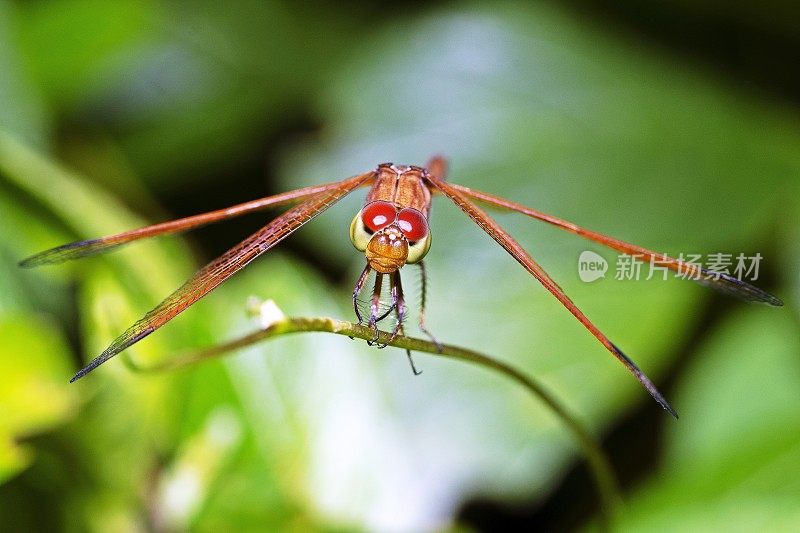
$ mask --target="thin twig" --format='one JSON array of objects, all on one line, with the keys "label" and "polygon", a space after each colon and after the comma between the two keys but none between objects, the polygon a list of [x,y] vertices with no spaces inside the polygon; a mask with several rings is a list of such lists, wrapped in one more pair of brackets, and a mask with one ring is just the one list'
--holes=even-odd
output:
[{"label": "thin twig", "polygon": [[[601,501],[601,517],[606,528],[610,528],[620,498],[617,482],[606,455],[589,431],[578,419],[538,382],[505,363],[478,352],[446,344],[438,346],[427,340],[402,336],[398,336],[391,340],[391,335],[381,331],[378,339],[379,343],[419,352],[426,352],[437,356],[468,361],[497,371],[520,384],[551,409],[575,436],[584,454],[597,486]],[[185,354],[145,368],[133,362],[126,352],[124,358],[131,369],[138,372],[154,372],[177,369],[226,354],[264,340],[284,334],[308,332],[327,332],[365,340],[372,340],[374,336],[373,328],[331,318],[321,317],[310,318],[302,317],[280,319],[266,328],[220,345]]]}]

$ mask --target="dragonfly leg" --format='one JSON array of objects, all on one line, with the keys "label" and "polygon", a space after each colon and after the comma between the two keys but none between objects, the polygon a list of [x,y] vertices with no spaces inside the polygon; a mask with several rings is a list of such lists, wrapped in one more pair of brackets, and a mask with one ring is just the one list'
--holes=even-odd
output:
[{"label": "dragonfly leg", "polygon": [[406,349],[406,354],[414,375],[418,375],[422,374],[422,370],[417,370],[414,363],[410,349]]},{"label": "dragonfly leg", "polygon": [[395,310],[396,306],[396,302],[392,302],[392,303],[386,312],[385,312],[380,316],[376,319],[376,323],[378,323],[384,319]]},{"label": "dragonfly leg", "polygon": [[371,270],[371,268],[368,263],[359,277],[354,288],[352,297],[353,305],[356,316],[358,320],[359,325],[363,323],[363,318],[359,308],[357,299],[362,290],[368,276]]},{"label": "dragonfly leg", "polygon": [[[407,349],[405,349],[406,354],[414,375],[416,376],[422,374],[422,371],[416,368],[412,357],[411,350]],[[405,335],[404,331],[402,327],[400,327],[399,332],[401,335]]]},{"label": "dragonfly leg", "polygon": [[[403,322],[405,318],[407,307],[405,303],[400,277],[400,272],[396,271],[392,275],[391,281],[392,297],[396,312],[397,322],[391,337],[390,341],[394,339],[398,334],[405,335],[403,327]],[[414,375],[420,375],[423,371],[418,371],[415,366],[410,349],[405,349],[406,353]]]},{"label": "dragonfly leg", "polygon": [[421,292],[419,316],[418,324],[420,329],[425,335],[429,337],[436,346],[438,352],[442,352],[442,345],[435,336],[430,333],[425,324],[425,313],[427,290],[427,274],[424,261],[420,261],[418,264],[420,268]]},{"label": "dragonfly leg", "polygon": [[379,333],[378,324],[380,305],[380,297],[383,279],[383,274],[376,271],[376,277],[370,304],[370,312],[369,325],[373,330],[373,338],[366,343],[371,346],[376,344],[380,347],[385,347],[379,345],[378,341]]},{"label": "dragonfly leg", "polygon": [[393,330],[390,340],[390,343],[399,334],[403,331],[402,326],[406,316],[407,308],[404,297],[399,271],[396,271],[391,274],[391,287],[392,303],[396,310],[397,322]]}]

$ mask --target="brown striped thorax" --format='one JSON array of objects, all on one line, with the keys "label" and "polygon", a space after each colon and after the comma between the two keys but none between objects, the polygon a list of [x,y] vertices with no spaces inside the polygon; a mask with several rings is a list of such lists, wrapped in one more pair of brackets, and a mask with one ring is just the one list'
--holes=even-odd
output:
[{"label": "brown striped thorax", "polygon": [[424,178],[426,170],[420,167],[412,166],[397,165],[390,163],[381,163],[376,170],[376,178],[365,200],[365,205],[375,201],[389,201],[401,208],[409,207],[421,212],[428,218],[431,202],[431,192]]},{"label": "brown striped thorax", "polygon": [[431,238],[428,222],[431,202],[431,192],[425,180],[426,171],[421,167],[396,165],[388,163],[377,166],[374,182],[363,207],[353,219],[350,229],[350,237],[356,249],[365,253],[369,266],[380,273],[389,273],[397,271],[406,263],[412,264],[420,262],[430,248]]}]

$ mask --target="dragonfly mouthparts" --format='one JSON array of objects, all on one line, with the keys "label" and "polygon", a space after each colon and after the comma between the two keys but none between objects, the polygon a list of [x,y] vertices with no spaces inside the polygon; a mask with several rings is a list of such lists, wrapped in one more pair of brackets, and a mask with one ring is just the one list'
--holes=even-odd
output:
[{"label": "dragonfly mouthparts", "polygon": [[372,268],[381,273],[390,273],[399,269],[405,264],[408,257],[409,249],[408,241],[399,228],[393,224],[376,233],[370,240],[365,251],[367,260]]}]

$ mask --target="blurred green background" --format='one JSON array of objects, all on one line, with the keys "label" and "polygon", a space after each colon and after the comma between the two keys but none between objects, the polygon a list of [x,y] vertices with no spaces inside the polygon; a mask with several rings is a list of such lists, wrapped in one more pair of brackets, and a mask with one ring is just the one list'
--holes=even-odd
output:
[{"label": "blurred green background", "polygon": [[[489,353],[538,378],[581,418],[603,444],[619,476],[625,498],[618,529],[639,531],[796,530],[800,527],[800,202],[800,70],[800,13],[794,3],[638,2],[455,3],[372,5],[276,1],[196,2],[66,0],[0,3],[0,525],[6,530],[77,531],[459,530],[595,528],[599,501],[576,445],[557,418],[512,383],[478,368],[418,354],[423,376],[413,377],[401,350],[377,350],[339,336],[312,334],[263,343],[226,358],[179,371],[149,375],[133,373],[120,356],[76,384],[67,383],[72,373],[203,264],[266,223],[267,214],[252,215],[182,236],[156,239],[101,257],[30,271],[17,269],[18,260],[47,248],[361,173],[383,161],[420,165],[437,152],[451,159],[451,180],[512,199],[602,232],[667,253],[762,253],[758,285],[784,299],[783,309],[744,304],[685,281],[579,281],[576,258],[584,249],[615,259],[609,251],[518,215],[496,215],[610,337],[642,366],[682,415],[673,421],[567,312],[479,229],[441,197],[433,203],[428,325],[441,340]],[[245,313],[248,295],[274,299],[287,314],[353,319],[348,296],[364,261],[348,242],[348,224],[364,196],[356,192],[129,352],[137,362],[153,362],[236,337],[257,327]],[[413,310],[419,289],[413,268],[403,277]]]}]

